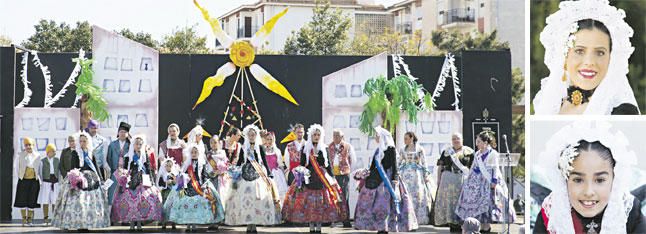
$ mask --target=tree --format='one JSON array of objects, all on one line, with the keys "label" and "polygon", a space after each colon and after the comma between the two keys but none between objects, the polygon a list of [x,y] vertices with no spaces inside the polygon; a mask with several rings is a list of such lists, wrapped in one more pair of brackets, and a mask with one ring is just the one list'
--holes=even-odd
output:
[{"label": "tree", "polygon": [[12,43],[11,37],[10,39],[9,37],[4,35],[0,35],[0,46],[10,46]]},{"label": "tree", "polygon": [[197,35],[195,28],[195,24],[194,26],[181,28],[174,30],[172,34],[164,36],[160,48],[161,52],[166,53],[180,54],[203,53],[209,53],[210,51],[206,46],[206,37]]},{"label": "tree", "polygon": [[318,55],[329,55],[342,54],[348,39],[348,31],[351,25],[351,19],[347,16],[339,9],[331,11],[329,2],[324,5],[320,5],[318,1],[316,6],[313,10],[313,14],[312,21],[308,23],[297,32],[293,32],[287,40],[284,47],[285,54]]},{"label": "tree", "polygon": [[90,24],[86,21],[80,22],[76,22],[76,27],[73,28],[64,22],[59,24],[52,20],[40,20],[39,23],[34,26],[36,32],[25,41],[20,44],[26,48],[42,52],[76,52],[80,49],[87,51],[91,51],[92,40],[92,36]]},{"label": "tree", "polygon": [[125,28],[118,32],[118,33],[127,38],[157,50],[159,49],[159,42],[153,39],[151,34],[149,33],[141,32],[135,33],[130,30],[126,28]]},{"label": "tree", "polygon": [[497,31],[494,31],[488,34],[486,33],[475,32],[471,33],[461,33],[457,31],[437,30],[432,32],[431,39],[432,44],[436,46],[440,54],[448,52],[455,52],[463,50],[500,50],[509,48],[508,42],[501,42],[497,40]]}]

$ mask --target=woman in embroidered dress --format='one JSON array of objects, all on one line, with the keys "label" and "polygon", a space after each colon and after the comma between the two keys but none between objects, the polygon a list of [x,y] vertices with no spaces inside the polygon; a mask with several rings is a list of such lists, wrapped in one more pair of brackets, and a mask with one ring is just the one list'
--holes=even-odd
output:
[{"label": "woman in embroidered dress", "polygon": [[636,154],[629,148],[627,139],[621,132],[613,130],[609,124],[601,121],[578,121],[563,128],[553,135],[545,146],[545,150],[539,155],[549,172],[547,173],[551,181],[554,181],[553,189],[549,196],[545,198],[535,224],[534,233],[646,233],[646,220],[641,211],[641,202],[630,193],[631,168],[636,165]]},{"label": "woman in embroidered dress", "polygon": [[378,233],[388,233],[389,231],[400,232],[405,232],[419,228],[411,198],[404,184],[398,182],[401,181],[396,163],[397,157],[393,138],[389,131],[380,127],[375,127],[376,134],[375,141],[379,145],[371,159],[369,174],[364,183],[364,187],[361,187],[355,212],[355,219],[354,228],[360,230],[369,230],[378,231]]},{"label": "woman in embroidered dress", "polygon": [[271,174],[278,190],[280,201],[284,198],[288,188],[287,182],[285,176],[285,169],[286,167],[280,149],[276,146],[274,134],[265,130],[261,130],[260,134],[262,138],[263,144],[263,148],[266,154],[267,164],[271,172]]},{"label": "woman in embroidered dress", "polygon": [[[500,223],[513,222],[515,219],[515,213],[512,202],[507,203],[507,186],[498,165],[499,156],[497,151],[491,148],[497,146],[492,132],[483,131],[476,136],[476,145],[479,149],[475,154],[475,160],[468,177],[464,183],[458,201],[458,205],[456,209],[457,216],[462,220],[471,217],[475,218],[482,222],[483,233],[491,230],[490,223]],[[504,211],[507,207],[507,212]]]},{"label": "woman in embroidered dress", "polygon": [[[179,138],[180,130],[178,124],[173,123],[168,126],[167,130],[168,134],[168,138],[159,144],[159,160],[162,161],[169,158],[174,160],[173,161],[176,165],[181,166],[182,162],[184,161],[183,156],[183,151],[185,147],[186,149],[186,144],[183,140]],[[160,167],[164,167],[163,166],[160,162]]]},{"label": "woman in embroidered dress", "polygon": [[282,211],[283,215],[287,221],[295,223],[309,223],[310,229],[310,233],[321,233],[321,223],[326,223],[341,222],[345,220],[347,215],[345,203],[340,187],[332,175],[332,170],[327,155],[327,146],[322,142],[324,138],[324,129],[320,124],[315,124],[310,126],[307,132],[309,138],[302,149],[300,166],[306,167],[310,172],[309,183],[305,184],[303,189],[298,192],[296,182],[293,182],[286,194]]},{"label": "woman in embroidered dress", "polygon": [[205,166],[206,162],[202,160],[206,157],[199,154],[203,153],[198,144],[189,143],[185,155],[186,159],[183,164],[182,169],[183,174],[178,179],[178,184],[177,188],[171,192],[165,205],[165,209],[170,209],[170,221],[177,224],[187,224],[188,231],[196,232],[197,225],[212,224],[221,222],[224,218],[224,210],[220,197],[212,183],[206,177]]},{"label": "woman in embroidered dress", "polygon": [[609,5],[607,0],[583,0],[581,1],[565,1],[560,3],[560,10],[549,16],[546,20],[547,24],[541,34],[540,39],[545,49],[544,62],[550,70],[550,76],[541,80],[541,89],[536,95],[533,102],[536,114],[553,114],[632,115],[640,113],[633,91],[626,76],[628,72],[628,60],[634,50],[629,39],[633,34],[633,29],[622,19],[626,16],[623,11]]},{"label": "woman in embroidered dress", "polygon": [[121,169],[114,173],[118,183],[118,187],[113,198],[112,217],[112,222],[129,222],[131,231],[135,229],[136,224],[137,230],[142,231],[142,222],[151,221],[162,221],[162,197],[158,188],[153,185],[155,177],[151,175],[151,166],[148,160],[148,153],[145,149],[145,140],[143,135],[136,135],[133,140],[133,147],[129,147],[129,152],[125,155],[126,170]]},{"label": "woman in embroidered dress", "polygon": [[431,183],[431,174],[427,166],[424,149],[417,143],[418,139],[414,132],[405,132],[404,139],[405,146],[399,152],[401,159],[399,166],[399,173],[409,193],[413,199],[413,205],[415,209],[418,224],[429,224],[430,218],[429,214],[431,209],[433,200],[431,190],[429,183]]},{"label": "woman in embroidered dress", "polygon": [[83,132],[76,136],[76,149],[73,153],[72,162],[72,169],[77,169],[69,172],[67,177],[62,181],[59,196],[54,208],[52,225],[65,230],[70,229],[86,230],[92,228],[104,228],[110,226],[110,212],[108,205],[107,191],[101,184],[102,179],[100,178],[97,170],[99,169],[98,165],[92,154],[92,139],[88,133]]},{"label": "woman in embroidered dress", "polygon": [[445,148],[437,162],[438,169],[440,172],[439,185],[437,193],[437,197],[434,204],[434,217],[435,225],[439,226],[448,225],[451,232],[457,232],[461,229],[460,224],[460,220],[455,213],[455,210],[461,190],[464,179],[469,175],[469,169],[472,164],[474,156],[473,157],[474,150],[467,146],[463,146],[463,139],[461,133],[454,133],[452,136],[452,146]]},{"label": "woman in embroidered dress", "polygon": [[247,225],[247,233],[257,233],[256,225],[273,225],[281,223],[279,196],[278,198],[277,189],[272,181],[270,171],[268,167],[265,153],[261,146],[261,141],[258,128],[254,125],[248,125],[243,130],[243,135],[245,140],[237,160],[237,166],[242,167],[242,175],[239,179],[237,188],[233,188],[227,204],[225,225]]}]

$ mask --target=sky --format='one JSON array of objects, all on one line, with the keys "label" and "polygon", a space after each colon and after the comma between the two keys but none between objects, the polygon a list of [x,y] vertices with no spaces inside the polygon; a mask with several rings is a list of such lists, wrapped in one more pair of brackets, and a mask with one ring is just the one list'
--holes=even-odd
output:
[{"label": "sky", "polygon": [[[86,21],[109,30],[119,30],[127,28],[134,32],[143,31],[152,34],[153,38],[159,41],[166,35],[179,28],[195,25],[199,34],[208,38],[207,46],[214,47],[214,38],[207,23],[201,17],[191,0],[55,0],[0,0],[0,35],[8,36],[16,44],[20,44],[35,32],[34,26],[42,19],[54,20],[58,23],[64,22],[75,27],[76,21]],[[219,16],[243,4],[250,4],[258,2],[258,0],[200,0],[200,4],[208,10],[214,16]],[[403,0],[374,0],[375,3],[388,6]]]}]

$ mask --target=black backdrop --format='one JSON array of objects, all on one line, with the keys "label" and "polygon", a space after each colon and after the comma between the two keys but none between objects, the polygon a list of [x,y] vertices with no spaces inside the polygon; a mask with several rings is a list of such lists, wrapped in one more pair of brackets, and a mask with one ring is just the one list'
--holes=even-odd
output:
[{"label": "black backdrop", "polygon": [[[285,136],[289,125],[299,122],[305,125],[321,122],[322,84],[321,77],[368,58],[364,56],[260,56],[256,57],[255,62],[263,67],[283,83],[301,106],[296,106],[266,89],[250,77],[251,84],[266,129],[277,132],[278,141]],[[217,134],[231,92],[234,84],[235,76],[227,78],[223,86],[214,89],[210,97],[194,110],[191,109],[201,90],[203,80],[214,73],[217,68],[229,60],[228,55],[185,55],[161,54],[160,58],[159,87],[159,113],[158,140],[166,139],[166,127],[172,122],[177,123],[184,134],[193,127],[198,119],[204,119],[204,128],[212,134]],[[509,51],[468,51],[456,56],[456,64],[461,82],[462,94],[460,103],[463,109],[463,130],[465,145],[472,145],[471,120],[481,117],[483,108],[488,108],[491,116],[499,120],[502,134],[511,135],[511,71]],[[0,53],[0,97],[2,124],[0,131],[2,138],[0,169],[0,189],[0,220],[7,220],[11,218],[11,185],[13,158],[13,106],[22,100],[24,88],[20,80],[22,53],[15,53],[12,48],[1,48]],[[413,75],[417,77],[427,90],[433,92],[445,57],[418,57],[404,56],[404,61],[408,64]],[[54,95],[63,86],[75,64],[70,59],[77,57],[76,53],[64,53],[48,54],[38,54],[42,62],[51,70]],[[28,107],[43,107],[44,83],[40,70],[32,65],[33,54],[29,58],[28,74],[31,88],[33,92]],[[438,110],[452,110],[453,96],[452,82],[448,79],[445,90],[437,102]],[[53,107],[70,107],[74,101],[74,87],[70,87],[65,98],[60,99]],[[388,56],[388,74],[391,78],[393,73],[391,56]],[[498,79],[493,84],[495,92],[490,88],[492,76]],[[245,90],[245,96],[250,94]]]}]

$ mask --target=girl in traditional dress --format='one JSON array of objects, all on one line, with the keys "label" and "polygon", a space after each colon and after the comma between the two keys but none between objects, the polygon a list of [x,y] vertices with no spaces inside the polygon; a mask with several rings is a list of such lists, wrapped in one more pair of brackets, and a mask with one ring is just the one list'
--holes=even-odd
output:
[{"label": "girl in traditional dress", "polygon": [[152,184],[155,177],[151,176],[151,166],[147,159],[148,152],[145,149],[145,140],[143,135],[136,135],[133,140],[133,147],[130,147],[128,154],[125,156],[127,168],[118,170],[115,174],[119,186],[115,193],[112,208],[112,222],[129,222],[131,231],[135,229],[136,224],[137,230],[142,231],[142,222],[147,221],[162,221],[162,197],[158,188]]},{"label": "girl in traditional dress", "polygon": [[440,172],[439,185],[434,206],[434,217],[435,225],[439,226],[448,225],[451,232],[459,232],[460,228],[460,220],[455,213],[455,210],[461,190],[464,179],[469,175],[469,169],[473,161],[473,157],[474,150],[467,146],[463,146],[463,139],[461,133],[454,133],[452,136],[452,145],[443,150],[441,155],[437,162],[438,169]]},{"label": "girl in traditional dress", "polygon": [[[157,185],[161,191],[163,208],[162,214],[163,218],[162,223],[162,229],[166,229],[170,214],[170,209],[165,209],[170,206],[165,205],[168,200],[169,195],[175,187],[176,183],[176,179],[179,174],[180,167],[175,163],[173,158],[169,157],[161,161],[161,167],[159,171],[157,180]],[[175,223],[172,223],[172,228],[175,229],[176,227]]]},{"label": "girl in traditional dress", "polygon": [[168,158],[172,158],[175,163],[180,167],[183,161],[184,161],[183,156],[183,151],[187,144],[183,140],[179,138],[180,130],[178,124],[173,123],[168,126],[167,130],[168,134],[168,138],[159,144],[159,159],[163,161]]},{"label": "girl in traditional dress", "polygon": [[32,226],[33,224],[34,209],[39,208],[38,199],[40,189],[39,176],[37,172],[41,158],[38,152],[34,150],[35,144],[34,140],[26,136],[23,140],[24,151],[18,153],[15,160],[14,170],[15,176],[19,179],[16,188],[14,207],[21,209],[22,223],[23,226],[27,225]]},{"label": "girl in traditional dress", "polygon": [[43,206],[43,210],[44,220],[45,224],[49,224],[51,221],[49,218],[49,204],[53,207],[57,199],[59,191],[59,181],[62,180],[62,176],[60,172],[60,160],[55,157],[56,151],[55,145],[50,143],[46,147],[46,157],[42,158],[40,164],[39,163],[40,168],[38,169],[39,175],[42,181],[41,186],[40,192],[38,198],[38,203]]},{"label": "girl in traditional dress", "polygon": [[572,233],[646,233],[646,220],[641,211],[641,202],[630,193],[630,182],[634,180],[632,172],[637,160],[635,153],[630,148],[628,140],[624,134],[615,130],[607,123],[599,121],[580,121],[580,120],[561,129],[550,138],[545,145],[545,149],[539,156],[544,167],[550,170],[546,174],[553,183],[552,190],[543,202],[535,224],[534,233],[549,233],[553,234]]},{"label": "girl in traditional dress", "polygon": [[475,218],[482,222],[483,233],[491,230],[490,223],[502,223],[513,222],[515,219],[515,212],[512,204],[508,200],[507,186],[502,175],[498,164],[499,156],[498,152],[491,147],[497,146],[492,132],[484,131],[477,135],[476,140],[476,145],[479,149],[475,154],[475,160],[468,177],[464,183],[458,201],[458,205],[456,209],[456,213],[461,220],[471,217]]},{"label": "girl in traditional dress", "polygon": [[75,144],[77,148],[73,153],[75,157],[72,158],[73,170],[69,172],[67,177],[61,182],[61,189],[54,209],[52,225],[62,229],[78,229],[82,231],[91,228],[104,228],[110,226],[110,211],[108,207],[107,191],[101,183],[102,179],[100,178],[97,170],[99,169],[98,165],[92,154],[92,139],[88,133],[83,132],[74,138],[79,142]]},{"label": "girl in traditional dress", "polygon": [[409,193],[413,199],[413,206],[414,206],[418,224],[429,224],[430,218],[429,214],[431,210],[433,200],[431,190],[429,183],[431,183],[431,173],[428,169],[426,161],[425,151],[418,143],[417,136],[412,132],[406,132],[404,136],[404,141],[405,145],[399,152],[401,159],[399,166],[399,173]]},{"label": "girl in traditional dress", "polygon": [[374,128],[376,133],[375,140],[379,146],[372,157],[369,176],[365,179],[364,186],[360,188],[359,195],[355,212],[355,221],[354,225],[355,229],[379,231],[377,233],[388,233],[389,231],[400,232],[404,232],[417,229],[418,225],[412,201],[404,184],[398,182],[401,181],[396,163],[397,157],[393,138],[389,131],[378,126]]},{"label": "girl in traditional dress", "polygon": [[183,170],[182,178],[178,178],[178,186],[176,190],[172,190],[165,205],[166,209],[170,209],[170,215],[169,220],[177,224],[187,224],[189,231],[196,232],[197,225],[213,224],[221,222],[224,218],[224,209],[222,205],[221,199],[214,186],[206,177],[205,166],[206,162],[202,160],[206,157],[201,155],[203,152],[198,144],[189,143],[186,152],[185,150],[187,160],[183,164]]},{"label": "girl in traditional dress", "polygon": [[324,130],[322,126],[318,124],[314,124],[307,130],[308,138],[301,152],[301,159],[300,166],[305,167],[310,171],[309,183],[305,184],[302,189],[298,188],[295,181],[290,187],[285,197],[282,213],[286,220],[295,223],[309,223],[310,229],[310,233],[321,233],[321,223],[326,223],[341,222],[346,220],[345,204],[340,187],[332,175],[332,170],[327,155],[327,146],[322,142],[324,138]]},{"label": "girl in traditional dress", "polygon": [[207,148],[203,141],[203,136],[205,132],[205,131],[202,126],[198,124],[188,133],[187,138],[187,144],[195,144],[198,149],[200,152],[200,159],[202,162],[206,162],[206,156]]},{"label": "girl in traditional dress", "polygon": [[221,143],[217,135],[211,138],[209,143],[210,143],[211,150],[207,154],[206,172],[207,177],[216,188],[223,202],[222,206],[226,209],[226,201],[229,197],[231,185],[231,178],[227,172],[229,167],[229,162],[227,158],[226,153],[221,147]]},{"label": "girl in traditional dress", "polygon": [[281,223],[279,196],[278,198],[277,190],[272,180],[265,156],[265,153],[261,146],[261,141],[258,128],[254,125],[248,125],[243,130],[243,135],[245,139],[237,161],[237,166],[241,166],[242,170],[242,175],[239,180],[237,188],[232,189],[230,198],[227,202],[226,217],[225,223],[228,225],[247,225],[247,233],[257,233],[256,225],[273,225]]},{"label": "girl in traditional dress", "polygon": [[230,165],[237,165],[239,155],[242,150],[242,146],[239,142],[239,141],[241,137],[241,130],[235,127],[231,127],[227,133],[225,138],[223,147],[226,153]]},{"label": "girl in traditional dress", "polygon": [[287,182],[285,176],[285,170],[286,166],[279,148],[276,146],[274,134],[265,130],[261,130],[260,134],[262,138],[263,144],[263,148],[266,154],[267,164],[277,188],[278,188],[278,192],[281,202],[285,195],[287,191],[288,187]]}]

